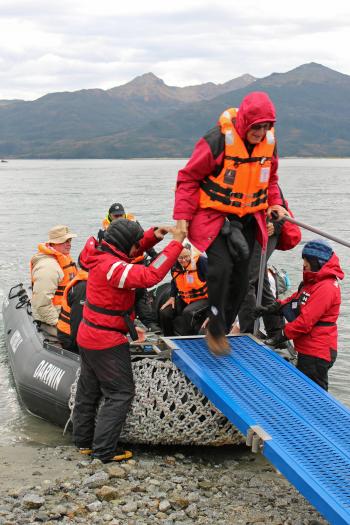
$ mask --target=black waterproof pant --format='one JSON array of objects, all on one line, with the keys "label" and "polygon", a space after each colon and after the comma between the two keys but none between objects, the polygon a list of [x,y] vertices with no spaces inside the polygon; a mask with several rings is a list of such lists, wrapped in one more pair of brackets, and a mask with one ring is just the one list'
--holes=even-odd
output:
[{"label": "black waterproof pant", "polygon": [[152,297],[150,293],[149,293],[147,289],[136,289],[135,310],[136,315],[145,326],[147,328],[151,327],[151,325],[156,323],[156,316],[152,304]]},{"label": "black waterproof pant", "polygon": [[[254,333],[254,310],[256,306],[256,297],[258,285],[261,255],[262,251],[261,246],[256,240],[249,266],[249,286],[246,296],[243,301],[238,315],[239,319],[240,331],[243,333]],[[273,337],[279,334],[283,328],[283,318],[278,314],[270,314],[263,317],[266,332],[268,337]],[[271,290],[267,269],[265,269],[262,298],[262,306],[268,306],[274,302],[275,298]],[[278,235],[273,235],[269,237],[266,252],[266,260],[268,260],[275,249],[278,241]]]},{"label": "black waterproof pant", "polygon": [[208,305],[208,299],[202,299],[188,304],[178,297],[176,300],[175,308],[168,306],[159,312],[160,323],[162,332],[165,336],[172,336],[176,335],[180,336],[193,335],[197,335],[199,330],[207,315]]},{"label": "black waterproof pant", "polygon": [[298,353],[297,363],[297,367],[299,370],[325,390],[328,391],[328,371],[333,365],[335,361],[338,353],[334,350],[330,350],[331,361],[327,361],[321,358],[316,357],[309,355]]},{"label": "black waterproof pant", "polygon": [[[213,326],[213,317],[211,312],[213,309],[218,313],[215,317],[215,334],[221,332],[227,333],[230,329],[233,322],[237,315],[243,300],[247,292],[249,283],[249,260],[233,260],[229,252],[226,238],[220,233],[206,251],[208,258],[208,271],[207,278],[209,306],[211,311],[209,313],[211,331]],[[251,256],[255,240],[257,224],[253,215],[248,215],[239,220],[243,226],[242,232],[247,242]]]},{"label": "black waterproof pant", "polygon": [[[129,343],[102,350],[87,350],[80,347],[81,363],[81,371],[79,379],[73,416],[73,437],[75,445],[79,448],[92,448],[94,457],[104,461],[110,460],[115,454],[119,437],[134,395],[134,384],[129,347]],[[103,400],[99,408],[100,401],[103,397]]]}]

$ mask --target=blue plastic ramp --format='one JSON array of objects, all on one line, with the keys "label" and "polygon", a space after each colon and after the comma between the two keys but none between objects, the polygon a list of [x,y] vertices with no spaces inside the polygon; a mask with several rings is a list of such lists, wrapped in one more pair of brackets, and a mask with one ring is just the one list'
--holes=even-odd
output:
[{"label": "blue plastic ramp", "polygon": [[174,348],[172,358],[174,363],[243,434],[250,436],[255,444],[260,443],[262,452],[332,525],[350,525],[350,411],[295,368],[268,348],[248,336],[230,337],[230,343],[233,350],[228,357],[217,357],[210,355],[203,337],[172,338],[171,343]]}]

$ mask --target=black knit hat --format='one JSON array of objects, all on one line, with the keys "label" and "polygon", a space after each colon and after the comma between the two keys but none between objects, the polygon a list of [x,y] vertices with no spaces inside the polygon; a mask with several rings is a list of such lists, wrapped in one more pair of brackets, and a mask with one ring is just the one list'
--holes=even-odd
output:
[{"label": "black knit hat", "polygon": [[111,222],[106,231],[104,236],[104,240],[114,246],[119,250],[128,255],[132,246],[137,242],[141,240],[144,234],[144,231],[138,222],[125,219],[119,219]]}]

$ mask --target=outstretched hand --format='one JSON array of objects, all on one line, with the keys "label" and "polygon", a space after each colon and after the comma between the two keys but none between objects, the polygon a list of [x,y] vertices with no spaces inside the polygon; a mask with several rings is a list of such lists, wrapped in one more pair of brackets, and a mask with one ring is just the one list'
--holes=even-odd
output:
[{"label": "outstretched hand", "polygon": [[173,238],[173,240],[175,240],[181,243],[183,242],[187,235],[186,231],[181,227],[177,224],[181,221],[178,221],[175,227],[174,226],[171,230]]},{"label": "outstretched hand", "polygon": [[166,225],[162,225],[154,229],[154,234],[155,236],[159,241],[164,239],[164,236],[171,231],[172,227]]}]

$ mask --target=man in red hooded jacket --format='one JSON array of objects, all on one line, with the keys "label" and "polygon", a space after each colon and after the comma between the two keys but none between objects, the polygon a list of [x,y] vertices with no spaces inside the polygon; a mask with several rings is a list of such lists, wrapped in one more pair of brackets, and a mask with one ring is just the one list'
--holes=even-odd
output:
[{"label": "man in red hooded jacket", "polygon": [[[184,234],[178,229],[173,229],[173,239],[148,267],[131,263],[132,259],[141,254],[163,239],[169,228],[152,228],[144,233],[140,225],[136,222],[125,219],[120,219],[110,224],[100,245],[93,237],[89,239],[80,255],[80,259],[89,273],[82,321],[79,327],[77,340],[81,358],[81,371],[79,379],[73,416],[73,436],[75,444],[84,455],[92,452],[92,457],[97,458],[104,462],[126,459],[132,456],[131,452],[117,449],[118,439],[134,394],[134,386],[127,332],[134,340],[138,338],[133,322],[134,317],[135,289],[153,286],[162,280],[175,263],[183,247]],[[103,395],[104,401],[97,412],[99,401]]]},{"label": "man in red hooded jacket", "polygon": [[316,239],[305,243],[302,253],[303,261],[303,280],[296,292],[289,297],[282,301],[278,301],[269,307],[261,307],[257,309],[257,313],[269,313],[280,312],[288,321],[284,328],[282,337],[266,340],[266,345],[277,346],[288,339],[293,340],[295,348],[298,354],[297,368],[327,391],[328,389],[328,371],[334,364],[337,354],[337,323],[341,301],[341,295],[339,281],[345,277],[339,263],[339,259],[328,242],[322,239]]},{"label": "man in red hooded jacket", "polygon": [[274,136],[275,108],[265,92],[252,92],[244,98],[238,110],[230,108],[221,115],[218,125],[199,140],[188,163],[178,174],[175,198],[174,219],[198,250],[208,252],[208,295],[210,310],[207,332],[207,344],[214,354],[220,355],[229,353],[230,347],[225,335],[229,330],[248,288],[248,264],[256,236],[262,244],[266,245],[266,217],[275,211],[280,219],[285,213],[277,184],[278,159]]}]

